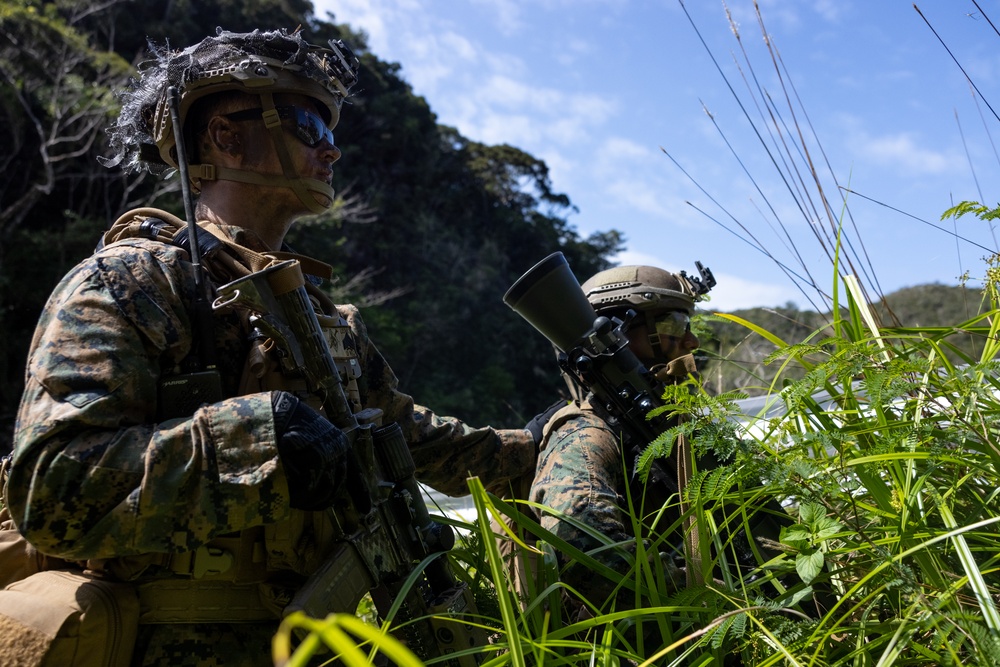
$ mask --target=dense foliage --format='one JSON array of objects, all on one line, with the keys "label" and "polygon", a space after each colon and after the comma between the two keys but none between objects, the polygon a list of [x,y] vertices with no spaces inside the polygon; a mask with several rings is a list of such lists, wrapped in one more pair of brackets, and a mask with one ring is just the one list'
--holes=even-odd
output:
[{"label": "dense foliage", "polygon": [[205,37],[207,27],[222,26],[233,31],[302,25],[310,42],[343,37],[362,59],[361,83],[336,132],[344,152],[334,184],[341,194],[332,212],[304,222],[289,239],[296,249],[334,264],[342,280],[330,288],[337,299],[360,304],[373,337],[400,377],[403,388],[438,412],[455,414],[477,425],[520,426],[551,402],[560,385],[548,344],[500,301],[504,292],[531,264],[560,249],[582,279],[605,267],[624,239],[614,230],[581,239],[566,219],[573,209],[568,197],[552,191],[545,163],[513,147],[476,144],[438,123],[425,100],[415,95],[395,66],[369,52],[362,37],[345,26],[316,18],[310,1],[212,2],[205,0],[4,0],[0,5],[0,143],[8,148],[0,158],[0,323],[7,342],[0,357],[0,450],[6,449],[22,385],[26,351],[44,299],[64,273],[92,250],[100,234],[118,215],[138,205],[154,205],[180,213],[176,179],[124,179],[119,172],[101,167],[95,158],[105,153],[103,126],[116,112],[115,90],[123,85],[143,56],[147,39],[183,46]]}]

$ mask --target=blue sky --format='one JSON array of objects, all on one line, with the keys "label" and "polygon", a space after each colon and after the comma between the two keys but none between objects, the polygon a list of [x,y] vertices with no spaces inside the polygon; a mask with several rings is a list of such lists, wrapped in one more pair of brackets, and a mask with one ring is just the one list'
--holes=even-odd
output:
[{"label": "blue sky", "polygon": [[[617,260],[693,271],[695,259],[712,269],[719,281],[708,308],[722,310],[796,302],[801,307],[824,306],[819,293],[833,288],[833,266],[814,230],[831,230],[843,219],[855,270],[870,295],[928,282],[955,284],[966,271],[978,287],[999,233],[974,218],[940,222],[941,212],[961,200],[1000,202],[1000,160],[994,145],[1000,138],[1000,35],[1000,2],[990,0],[917,0],[925,22],[911,0],[759,0],[760,14],[780,61],[775,69],[751,0],[543,0],[542,0],[315,0],[316,12],[367,32],[374,54],[401,65],[402,76],[426,99],[440,120],[479,142],[514,145],[547,162],[555,190],[567,194],[579,210],[568,218],[582,236],[612,228],[625,232],[628,248]],[[807,170],[814,164],[832,212],[826,214]],[[756,239],[786,270],[732,232]],[[554,250],[539,247],[537,260]],[[970,80],[986,99],[974,96]]]}]

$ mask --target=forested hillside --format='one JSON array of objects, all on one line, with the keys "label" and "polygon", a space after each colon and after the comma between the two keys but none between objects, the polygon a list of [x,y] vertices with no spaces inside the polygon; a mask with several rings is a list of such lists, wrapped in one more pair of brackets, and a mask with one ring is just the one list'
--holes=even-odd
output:
[{"label": "forested hillside", "polygon": [[[762,336],[734,322],[706,314],[699,335],[702,345],[702,371],[712,391],[742,390],[754,396],[767,390],[783,362],[783,357],[764,364],[777,347]],[[905,328],[955,327],[989,309],[980,291],[960,286],[928,284],[901,289],[886,296],[884,301],[873,305],[872,309],[882,326],[897,329],[905,338]],[[729,313],[760,327],[790,344],[806,341],[818,345],[833,333],[829,330],[830,314],[798,309],[793,303],[781,307],[740,310]],[[948,356],[954,362],[961,363],[982,352],[982,342],[974,334],[953,333],[945,338]],[[782,379],[798,379],[804,374],[800,366],[791,363],[782,374]],[[818,353],[813,361],[826,361]],[[703,312],[711,312],[709,303]]]}]

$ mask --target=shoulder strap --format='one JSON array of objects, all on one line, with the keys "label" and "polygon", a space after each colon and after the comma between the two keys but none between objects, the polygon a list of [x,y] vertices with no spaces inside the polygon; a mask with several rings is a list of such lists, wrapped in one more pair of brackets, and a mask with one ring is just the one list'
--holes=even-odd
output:
[{"label": "shoulder strap", "polygon": [[[190,238],[187,224],[177,216],[161,209],[146,207],[131,210],[119,217],[98,243],[97,250],[116,242],[131,238],[144,238],[174,245],[190,253]],[[209,264],[218,261],[225,270],[220,273],[231,278],[241,277],[264,268],[272,262],[270,258],[233,243],[212,223],[203,222],[198,225],[197,240],[201,258]],[[226,247],[227,253],[217,252]]]},{"label": "shoulder strap", "polygon": [[98,249],[115,242],[129,238],[146,238],[171,243],[176,232],[184,227],[185,223],[181,219],[166,211],[154,208],[139,208],[128,211],[118,218],[108,231],[103,236],[98,245]]},{"label": "shoulder strap", "polygon": [[[229,274],[245,275],[265,269],[276,261],[294,259],[299,261],[304,274],[329,281],[333,274],[332,266],[315,259],[294,253],[279,251],[260,253],[234,243],[214,223],[199,222],[197,234],[200,254],[203,259],[213,258],[223,246],[237,262],[222,260]],[[187,224],[175,215],[161,209],[146,207],[130,210],[117,219],[108,232],[104,234],[98,245],[98,249],[115,242],[130,238],[145,238],[175,245],[190,253],[190,242]],[[244,265],[242,271],[237,268],[236,263]]]}]

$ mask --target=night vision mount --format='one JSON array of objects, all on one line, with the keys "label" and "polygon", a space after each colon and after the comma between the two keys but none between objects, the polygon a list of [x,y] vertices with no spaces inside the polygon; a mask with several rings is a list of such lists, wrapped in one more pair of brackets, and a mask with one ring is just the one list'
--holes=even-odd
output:
[{"label": "night vision mount", "polygon": [[707,294],[717,283],[712,272],[709,268],[704,267],[700,261],[696,261],[695,265],[700,275],[699,279],[689,275],[684,271],[680,271],[680,276],[691,284],[696,299],[701,296]]}]

